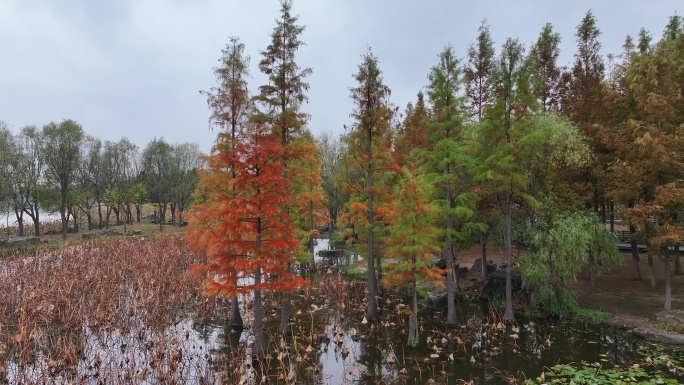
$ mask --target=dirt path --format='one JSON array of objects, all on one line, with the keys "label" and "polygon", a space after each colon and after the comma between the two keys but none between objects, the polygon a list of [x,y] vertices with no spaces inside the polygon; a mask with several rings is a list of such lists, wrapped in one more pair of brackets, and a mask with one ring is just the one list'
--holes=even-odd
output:
[{"label": "dirt path", "polygon": [[[623,252],[624,264],[606,275],[596,278],[596,289],[591,289],[587,273],[582,273],[571,286],[575,289],[582,307],[600,309],[613,314],[607,322],[632,329],[648,338],[673,343],[684,343],[684,334],[669,332],[657,327],[655,320],[656,314],[664,309],[664,269],[662,261],[658,259],[654,260],[658,289],[651,289],[646,255],[642,255],[640,265],[642,280],[635,280],[633,271],[631,254]],[[684,275],[674,273],[671,278],[672,297],[672,310],[684,310]],[[480,244],[458,254],[458,262],[463,266],[471,268],[473,263],[480,255]],[[503,249],[491,246],[487,248],[488,260],[492,260],[498,264],[504,262]]]}]

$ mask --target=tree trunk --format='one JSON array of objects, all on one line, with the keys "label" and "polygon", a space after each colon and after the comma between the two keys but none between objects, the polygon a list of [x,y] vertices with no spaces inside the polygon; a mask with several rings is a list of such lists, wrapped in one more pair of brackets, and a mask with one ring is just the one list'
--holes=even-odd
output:
[{"label": "tree trunk", "polygon": [[160,232],[163,232],[163,230],[164,214],[162,210],[162,206],[160,203],[159,208],[159,219],[158,217],[159,222],[159,226]]},{"label": "tree trunk", "polygon": [[105,226],[109,230],[110,220],[112,210],[111,206],[107,205],[106,211]]},{"label": "tree trunk", "polygon": [[596,275],[593,269],[594,268],[589,267],[589,275],[590,287],[592,290],[596,288]]},{"label": "tree trunk", "polygon": [[368,296],[368,303],[367,316],[369,320],[376,321],[379,319],[379,315],[376,298],[378,294],[378,290],[375,272],[374,247],[374,222],[373,199],[373,182],[372,151],[372,142],[371,131],[369,127],[367,139],[367,158],[368,166],[366,186],[368,190],[367,205],[368,209],[367,216],[368,220],[367,243],[368,249],[367,274]]},{"label": "tree trunk", "polygon": [[657,282],[655,273],[654,264],[653,258],[651,254],[648,254],[648,264],[649,272],[650,284],[652,289],[657,289]]},{"label": "tree trunk", "polygon": [[[18,230],[18,235],[22,237],[24,236],[24,226],[23,215],[23,211],[19,210],[15,207],[14,212],[15,210],[15,216],[17,220]],[[9,217],[9,212],[8,215]]]},{"label": "tree trunk", "polygon": [[98,203],[98,225],[99,229],[102,229],[103,227],[103,218],[101,206],[101,203],[98,199],[97,205]]},{"label": "tree trunk", "polygon": [[[636,238],[635,240],[633,237],[630,241],[633,268],[634,272],[634,276],[636,280],[641,280],[640,267],[640,260],[639,251]],[[629,227],[632,228],[632,226]]]},{"label": "tree trunk", "polygon": [[[455,304],[455,293],[454,270],[454,258],[451,234],[453,227],[449,213],[448,212],[445,225],[447,234],[445,242],[446,256],[446,274],[447,306],[447,311],[446,326],[454,328],[458,326]],[[447,183],[445,194],[446,203],[449,208],[451,208],[451,186]],[[447,164],[444,172],[447,177],[450,173],[450,165]]]},{"label": "tree trunk", "polygon": [[136,209],[137,223],[140,223],[141,221],[141,206],[137,204],[135,206]]},{"label": "tree trunk", "polygon": [[506,194],[506,204],[505,237],[506,271],[506,302],[504,316],[504,320],[511,322],[515,321],[512,298],[512,222],[512,212],[511,191],[509,190]]},{"label": "tree trunk", "polygon": [[68,220],[66,216],[66,210],[63,206],[60,210],[60,214],[62,227],[62,239],[65,240],[67,239],[67,234]]},{"label": "tree trunk", "polygon": [[[254,339],[252,349],[252,356],[263,356],[264,352],[265,343],[264,339],[263,324],[262,295],[261,289],[254,290],[254,300],[253,307],[254,321],[252,326]],[[257,267],[255,274],[255,284],[257,285],[261,283],[261,268]]]},{"label": "tree trunk", "polygon": [[244,327],[244,323],[240,313],[238,297],[236,296],[231,299],[231,303],[229,317],[229,325],[232,330],[241,331]]},{"label": "tree trunk", "polygon": [[665,272],[664,271],[665,277],[665,301],[664,308],[667,312],[671,310],[672,295],[671,290],[671,283],[670,264],[669,253],[666,247],[663,252]]},{"label": "tree trunk", "polygon": [[481,250],[481,276],[482,278],[486,278],[488,274],[487,273],[487,263],[486,244],[484,232],[480,234]]},{"label": "tree trunk", "polygon": [[40,234],[40,215],[38,210],[36,208],[35,212],[34,225],[34,234],[35,236],[39,236]]},{"label": "tree trunk", "polygon": [[[290,322],[292,316],[291,303],[291,293],[287,292],[288,293],[282,293],[281,318],[279,328],[281,335],[291,335]],[[288,262],[287,267],[287,271],[291,273],[291,264],[292,263]]]},{"label": "tree trunk", "polygon": [[415,262],[416,264],[415,256],[413,256],[412,260],[414,268],[412,271],[412,307],[413,313],[409,317],[408,347],[417,347],[418,345],[419,337],[418,320],[417,291],[415,275]]},{"label": "tree trunk", "polygon": [[74,233],[78,233],[78,216],[75,211],[74,213],[73,211],[72,215],[73,219],[73,227]]},{"label": "tree trunk", "polygon": [[674,249],[674,274],[678,274],[678,275],[682,274],[681,268],[680,257],[680,247],[678,244]]},{"label": "tree trunk", "polygon": [[[636,236],[636,227],[630,223],[629,228],[630,238],[630,242],[632,257],[632,261],[634,270],[635,280],[641,280],[642,278],[640,272],[640,259]],[[628,202],[628,208],[634,208],[634,203],[632,202]]]},{"label": "tree trunk", "polygon": [[[254,338],[252,350],[252,355],[257,356],[263,356],[265,345],[263,327],[262,293],[260,289],[254,290],[254,310],[253,308],[254,315],[253,332]],[[258,254],[261,249],[261,222],[258,218],[256,226],[257,234],[255,248],[255,253]],[[261,277],[262,274],[261,267],[258,266],[255,271],[255,276],[254,281],[257,286],[262,282]]]}]

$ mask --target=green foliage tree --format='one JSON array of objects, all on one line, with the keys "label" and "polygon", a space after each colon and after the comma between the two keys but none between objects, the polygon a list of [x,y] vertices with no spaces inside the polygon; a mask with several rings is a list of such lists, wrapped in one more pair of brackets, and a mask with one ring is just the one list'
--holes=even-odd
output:
[{"label": "green foliage tree", "polygon": [[154,138],[143,151],[142,156],[142,164],[143,180],[145,183],[145,187],[150,196],[150,200],[157,204],[158,209],[160,230],[162,230],[168,204],[172,201],[173,183],[172,172],[173,174],[173,147],[162,138],[158,139]]},{"label": "green foliage tree", "polygon": [[389,259],[388,265],[389,269],[384,279],[388,284],[401,288],[410,283],[412,300],[412,313],[409,318],[408,345],[416,348],[419,339],[417,291],[418,285],[429,281],[441,284],[442,276],[432,268],[432,255],[440,249],[434,245],[439,235],[439,229],[433,224],[437,209],[433,204],[429,194],[430,185],[427,181],[422,181],[405,167],[402,178],[396,188],[395,198],[392,207],[389,231],[390,235],[386,239],[386,255]]},{"label": "green foliage tree", "polygon": [[522,272],[523,285],[531,290],[531,306],[542,308],[547,314],[557,316],[567,316],[573,314],[577,308],[576,296],[568,286],[569,281],[576,279],[583,266],[588,265],[590,269],[596,273],[606,271],[622,262],[622,257],[617,249],[614,235],[608,231],[595,215],[581,212],[554,214],[542,219],[538,225],[537,231],[531,239],[531,253],[523,265]]},{"label": "green foliage tree", "polygon": [[40,235],[41,191],[45,189],[43,176],[44,172],[44,145],[41,133],[35,126],[27,126],[22,128],[16,138],[19,149],[17,160],[18,169],[17,174],[14,179],[15,189],[19,201],[19,205],[22,209],[33,221],[34,235]]},{"label": "green foliage tree", "polygon": [[523,118],[529,115],[534,102],[531,98],[529,68],[523,55],[524,49],[517,40],[509,38],[502,47],[500,58],[493,75],[497,90],[495,102],[486,110],[486,119],[478,134],[479,148],[478,179],[485,183],[485,189],[495,196],[495,201],[503,214],[504,222],[504,232],[503,237],[505,248],[506,266],[506,304],[504,318],[508,321],[514,320],[512,301],[512,229],[513,209],[516,201],[520,204],[536,205],[536,201],[527,191],[529,184],[529,177],[522,163],[520,140],[528,132],[527,121]]},{"label": "green foliage tree", "polygon": [[321,167],[321,181],[327,204],[328,215],[330,219],[330,231],[336,228],[338,219],[341,214],[348,197],[343,188],[340,182],[342,170],[342,157],[345,152],[344,143],[340,138],[334,139],[330,131],[325,131],[316,138],[316,143],[322,154]]},{"label": "green foliage tree", "polygon": [[447,325],[455,327],[457,323],[454,292],[456,287],[454,266],[457,244],[465,239],[466,221],[472,215],[476,200],[476,196],[467,190],[467,173],[472,170],[474,146],[468,143],[463,136],[463,122],[466,116],[464,99],[458,95],[462,80],[458,61],[452,47],[448,46],[439,54],[439,63],[433,67],[428,76],[429,84],[427,88],[428,98],[430,102],[432,119],[427,123],[427,135],[429,139],[431,151],[424,151],[425,157],[424,171],[436,189],[436,203],[439,207],[438,224],[442,230],[439,244],[442,248],[447,266],[446,282],[447,296]]},{"label": "green foliage tree", "polygon": [[485,113],[485,109],[492,103],[494,96],[494,88],[492,87],[491,78],[496,63],[494,44],[489,30],[489,26],[485,18],[478,30],[478,36],[475,42],[468,49],[467,53],[468,61],[463,70],[466,83],[466,93],[471,111],[474,118],[479,121],[483,119]]},{"label": "green foliage tree", "polygon": [[547,23],[543,27],[538,39],[532,47],[530,53],[530,59],[532,70],[532,81],[534,93],[537,96],[539,105],[542,111],[560,111],[560,78],[561,72],[556,62],[560,53],[559,45],[560,43],[560,34],[553,31],[553,24]]},{"label": "green foliage tree", "polygon": [[357,73],[353,76],[359,85],[350,89],[354,107],[352,117],[356,120],[347,134],[348,146],[348,168],[345,182],[350,195],[347,218],[357,228],[365,231],[368,293],[367,316],[369,320],[379,320],[379,314],[376,298],[379,294],[376,271],[376,238],[381,229],[385,228],[387,218],[383,214],[387,209],[387,196],[389,174],[395,167],[391,149],[391,128],[392,110],[389,104],[390,89],[383,83],[382,73],[378,66],[378,58],[369,50],[363,57]]},{"label": "green foliage tree", "polygon": [[6,123],[0,121],[0,203],[3,207],[0,207],[0,212],[5,212],[5,215],[10,216],[10,205],[13,200],[14,193],[12,187],[12,180],[17,177],[14,172],[13,159],[16,154],[16,145],[13,136]]},{"label": "green foliage tree", "polygon": [[55,187],[59,192],[60,198],[59,209],[62,225],[62,235],[63,239],[67,238],[68,219],[67,215],[69,191],[74,182],[79,165],[80,157],[80,148],[84,137],[84,133],[81,125],[72,120],[65,120],[58,124],[53,122],[43,127],[42,134],[45,141],[45,146],[44,150],[45,158],[45,171],[47,182]]}]

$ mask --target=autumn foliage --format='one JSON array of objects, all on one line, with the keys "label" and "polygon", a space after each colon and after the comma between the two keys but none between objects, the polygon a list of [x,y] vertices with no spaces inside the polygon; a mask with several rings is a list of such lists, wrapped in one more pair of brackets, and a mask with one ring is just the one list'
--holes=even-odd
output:
[{"label": "autumn foliage", "polygon": [[[270,133],[266,125],[254,124],[249,127],[246,139],[231,141],[228,135],[221,133],[213,155],[207,158],[209,168],[200,174],[199,190],[205,194],[205,201],[195,206],[186,238],[193,250],[206,253],[208,264],[192,266],[194,272],[207,274],[204,283],[205,292],[229,297],[255,290],[292,291],[306,282],[287,271],[287,266],[299,246],[289,219],[283,208],[290,199],[288,188],[289,180],[283,176],[282,155],[283,148],[278,138]],[[265,276],[272,278],[257,283],[248,278],[258,270]]]}]

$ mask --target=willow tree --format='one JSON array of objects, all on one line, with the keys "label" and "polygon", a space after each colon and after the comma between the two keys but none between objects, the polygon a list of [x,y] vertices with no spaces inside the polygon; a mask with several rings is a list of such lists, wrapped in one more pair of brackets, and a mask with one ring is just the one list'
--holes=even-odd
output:
[{"label": "willow tree", "polygon": [[45,175],[48,183],[56,187],[59,194],[59,201],[58,206],[61,218],[63,239],[67,238],[68,217],[67,213],[69,192],[75,180],[81,154],[80,149],[81,143],[84,137],[84,133],[81,125],[73,120],[65,120],[58,124],[52,122],[44,126],[42,131],[42,135],[45,145],[44,149],[45,163]]},{"label": "willow tree", "polygon": [[523,284],[527,287],[533,288],[531,296],[531,306],[542,308],[548,315],[561,316],[572,315],[578,308],[575,294],[568,284],[576,279],[583,266],[587,265],[597,273],[596,268],[607,269],[622,262],[622,257],[617,249],[614,235],[608,231],[595,214],[576,212],[564,214],[556,214],[540,219],[541,224],[531,240],[531,254],[523,266],[522,273]]},{"label": "willow tree", "polygon": [[354,77],[358,85],[350,89],[355,111],[351,115],[355,120],[347,133],[348,149],[348,177],[345,182],[347,188],[350,193],[350,200],[348,204],[348,219],[357,227],[365,230],[368,295],[367,317],[371,320],[379,320],[378,306],[376,298],[379,294],[376,271],[376,238],[378,231],[383,228],[387,218],[383,216],[388,204],[386,180],[388,172],[394,170],[394,162],[391,150],[391,128],[392,110],[389,104],[390,89],[383,83],[382,73],[378,65],[378,58],[369,50],[363,57]]}]

